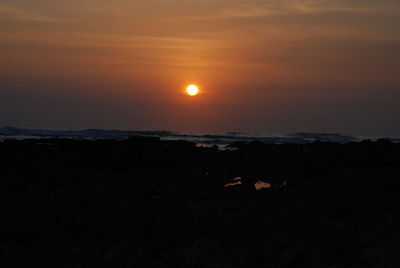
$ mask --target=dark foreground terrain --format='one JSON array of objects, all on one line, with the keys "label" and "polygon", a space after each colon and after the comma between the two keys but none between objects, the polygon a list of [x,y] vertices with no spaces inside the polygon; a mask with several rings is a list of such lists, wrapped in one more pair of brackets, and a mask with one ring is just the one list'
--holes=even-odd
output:
[{"label": "dark foreground terrain", "polygon": [[[188,267],[400,267],[400,144],[393,144],[388,141],[353,143],[344,145],[328,143],[316,143],[308,145],[266,145],[258,143],[236,144],[239,149],[235,151],[219,151],[215,148],[198,148],[188,142],[164,142],[154,138],[132,138],[124,141],[79,141],[52,139],[0,142],[0,267],[7,267]],[[270,183],[271,188],[256,191],[253,184],[259,180]],[[242,177],[241,184],[225,187],[229,183],[238,183],[237,177]]]}]

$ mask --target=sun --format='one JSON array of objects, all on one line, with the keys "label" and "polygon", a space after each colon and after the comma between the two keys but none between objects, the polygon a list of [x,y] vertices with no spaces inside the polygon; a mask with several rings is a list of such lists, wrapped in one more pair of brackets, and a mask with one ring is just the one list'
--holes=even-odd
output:
[{"label": "sun", "polygon": [[199,89],[197,85],[192,84],[188,86],[187,85],[186,92],[187,94],[191,96],[195,96],[198,95],[199,91]]}]

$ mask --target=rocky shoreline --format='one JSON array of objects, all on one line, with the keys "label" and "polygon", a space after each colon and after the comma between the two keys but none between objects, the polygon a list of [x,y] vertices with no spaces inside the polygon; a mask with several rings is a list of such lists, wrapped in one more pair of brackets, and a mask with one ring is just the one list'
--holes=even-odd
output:
[{"label": "rocky shoreline", "polygon": [[[41,267],[391,267],[400,266],[400,216],[400,144],[384,140],[342,144],[317,142],[310,144],[264,144],[257,142],[231,144],[236,149],[221,151],[216,148],[199,148],[193,143],[181,141],[162,141],[158,138],[144,137],[133,137],[126,140],[81,141],[64,139],[8,140],[0,143],[0,205],[2,216],[0,223],[0,266],[5,267],[23,267],[34,265]],[[258,181],[269,185],[256,190],[255,185]]]}]

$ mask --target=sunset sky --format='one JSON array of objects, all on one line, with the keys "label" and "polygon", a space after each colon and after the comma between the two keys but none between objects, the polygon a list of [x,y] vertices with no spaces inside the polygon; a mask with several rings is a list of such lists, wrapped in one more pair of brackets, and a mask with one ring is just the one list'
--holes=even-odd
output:
[{"label": "sunset sky", "polygon": [[[400,136],[400,0],[116,0],[0,0],[0,126],[13,126],[33,128],[73,129],[94,128],[144,130],[164,129],[177,131],[206,132],[238,131],[263,133],[280,132],[338,132],[347,134]],[[194,97],[184,94],[185,87],[191,83],[199,85],[200,94]]]}]

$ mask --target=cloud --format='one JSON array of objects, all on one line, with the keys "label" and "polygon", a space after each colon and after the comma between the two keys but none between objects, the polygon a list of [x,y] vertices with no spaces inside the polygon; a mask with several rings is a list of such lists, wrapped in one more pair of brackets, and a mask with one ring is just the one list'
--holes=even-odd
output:
[{"label": "cloud", "polygon": [[63,20],[53,17],[47,16],[34,12],[11,5],[1,4],[0,5],[0,16],[1,16],[6,19],[13,20],[23,21],[38,22],[49,22],[53,23],[60,22]]},{"label": "cloud", "polygon": [[398,3],[394,1],[367,1],[349,0],[345,1],[311,0],[278,0],[262,1],[254,0],[252,1],[237,1],[229,3],[227,1],[225,6],[223,5],[217,10],[206,16],[191,17],[191,19],[196,20],[232,19],[257,18],[268,16],[303,14],[343,13],[353,13],[364,14],[378,13],[390,11],[400,11]]}]

